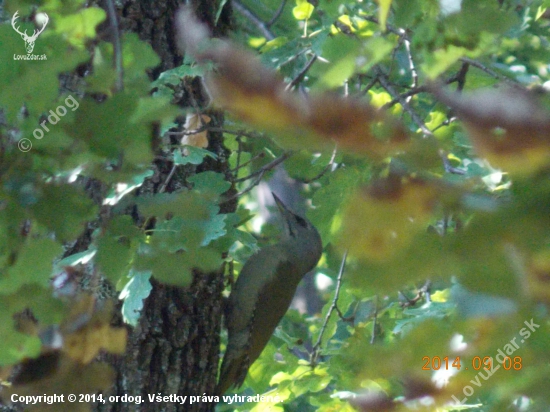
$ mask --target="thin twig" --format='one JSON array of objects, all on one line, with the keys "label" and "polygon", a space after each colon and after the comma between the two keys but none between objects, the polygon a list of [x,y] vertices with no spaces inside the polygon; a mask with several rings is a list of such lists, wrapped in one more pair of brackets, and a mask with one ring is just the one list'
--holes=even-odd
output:
[{"label": "thin twig", "polygon": [[[402,29],[396,28],[386,23],[386,29],[390,32],[395,34],[401,37],[403,36]],[[372,22],[376,24],[379,24],[379,19],[373,16],[362,16],[362,18],[368,21]]]},{"label": "thin twig", "polygon": [[124,86],[123,81],[123,72],[122,55],[120,37],[119,28],[116,16],[116,11],[112,0],[106,0],[106,5],[109,22],[109,26],[111,30],[113,49],[114,58],[114,62],[113,62],[116,75],[116,82],[115,86],[117,91],[122,91]]},{"label": "thin twig", "polygon": [[450,125],[452,123],[457,120],[457,117],[450,117],[437,126],[431,131],[434,133],[439,129],[446,126]]},{"label": "thin twig", "polygon": [[265,152],[260,152],[260,153],[254,156],[250,159],[242,164],[239,164],[239,160],[238,158],[237,165],[234,169],[229,170],[232,172],[236,172],[240,169],[246,166],[256,160],[264,158],[266,156]]},{"label": "thin twig", "polygon": [[375,69],[378,74],[379,81],[382,86],[393,98],[397,98],[399,102],[402,106],[405,111],[409,113],[413,121],[422,131],[426,136],[432,136],[432,133],[426,126],[415,111],[411,108],[407,101],[398,94],[393,87],[389,82],[385,74],[384,74],[379,66],[376,66]]},{"label": "thin twig", "polygon": [[271,162],[265,165],[253,173],[245,177],[239,179],[235,179],[233,183],[239,183],[248,180],[255,177],[254,181],[244,190],[233,195],[227,198],[220,200],[219,205],[224,204],[249,192],[256,186],[260,183],[265,173],[270,170],[274,168],[292,155],[292,152],[285,152],[285,153]]},{"label": "thin twig", "polygon": [[306,65],[294,79],[286,86],[285,90],[290,90],[295,86],[302,81],[306,74],[317,59],[317,55],[315,53],[310,60]]},{"label": "thin twig", "polygon": [[423,290],[426,302],[429,303],[431,302],[431,284],[432,286],[431,280],[428,279],[424,285],[421,289]]},{"label": "thin twig", "polygon": [[158,193],[163,193],[174,174],[176,169],[176,164],[174,164],[169,174],[162,185],[159,189]]},{"label": "thin twig", "polygon": [[[396,60],[396,56],[399,49],[403,43],[405,39],[405,37],[399,37],[397,45],[394,47],[391,54],[389,66],[387,72],[388,77],[390,77]],[[398,30],[403,30],[401,29],[400,29]]]},{"label": "thin twig", "polygon": [[260,172],[255,180],[245,189],[227,198],[220,200],[219,205],[221,205],[228,202],[232,200],[240,197],[249,192],[256,186],[260,183],[266,171],[261,169],[260,168]]},{"label": "thin twig", "polygon": [[261,174],[262,176],[266,172],[274,168],[287,159],[293,154],[289,151],[284,153],[279,157],[270,162],[262,167],[256,171],[245,177],[241,178],[235,180],[234,183],[240,183],[244,181],[249,180]]},{"label": "thin twig", "polygon": [[[413,96],[422,93],[430,91],[430,88],[426,86],[418,86],[413,88],[406,92],[402,93],[397,97],[392,99],[390,102],[386,103],[383,107],[384,109],[388,109],[392,107],[396,104],[400,102],[399,96],[401,98],[408,99]],[[452,76],[445,80],[444,84],[450,84],[456,82],[458,82],[457,90],[460,91],[464,87],[465,81],[465,77],[468,70],[469,64],[464,63],[458,73]]]},{"label": "thin twig", "polygon": [[237,175],[237,173],[239,169],[241,166],[240,165],[242,149],[242,142],[241,135],[239,135],[235,137],[238,145],[237,154],[237,159],[235,171],[235,178]]},{"label": "thin twig", "polygon": [[207,124],[203,124],[200,128],[189,131],[185,130],[173,132],[166,132],[166,136],[173,136],[180,137],[184,135],[190,135],[199,133],[206,130],[215,133],[225,133],[237,136],[242,136],[252,138],[258,138],[262,136],[257,133],[253,132],[249,132],[243,129],[235,130],[228,129],[215,126],[211,126]]},{"label": "thin twig", "polygon": [[366,86],[362,91],[361,89],[360,95],[364,96],[365,95],[366,95],[371,88],[374,87],[375,84],[378,83],[378,78],[376,75],[375,77],[371,79],[371,80]]},{"label": "thin twig", "polygon": [[370,343],[371,345],[375,343],[376,337],[377,327],[378,307],[378,298],[376,295],[375,313],[374,311],[373,322],[373,328]]},{"label": "thin twig", "polygon": [[[412,56],[410,44],[410,41],[406,35],[406,31],[404,29],[400,29],[403,34],[403,40],[405,48],[411,74],[412,78],[412,82],[411,87],[414,89],[418,87],[418,75]],[[410,103],[412,96],[408,96],[406,99],[407,103]]]},{"label": "thin twig", "polygon": [[481,70],[486,73],[495,78],[503,81],[515,88],[521,89],[523,90],[522,86],[512,79],[500,74],[497,72],[489,68],[480,62],[469,58],[464,57],[459,60]]},{"label": "thin twig", "polygon": [[282,0],[281,5],[280,3],[279,7],[269,22],[266,23],[266,26],[269,28],[276,22],[281,15],[284,9],[287,0]]},{"label": "thin twig", "polygon": [[[416,294],[414,298],[410,299],[402,292],[400,291],[397,292],[407,301],[405,302],[401,302],[400,305],[402,307],[411,307],[415,305],[423,298],[426,298],[427,293],[429,296],[429,292],[431,285],[431,281],[427,280],[423,286],[419,289],[418,289]],[[428,296],[427,299],[431,299]]]},{"label": "thin twig", "polygon": [[[237,136],[242,136],[254,139],[259,138],[263,136],[263,134],[254,132],[251,132],[244,129],[233,130],[219,127],[211,126],[205,128],[209,130],[209,131],[214,132],[231,134]],[[197,130],[200,131],[202,130]]]},{"label": "thin twig", "polygon": [[301,181],[306,184],[307,184],[317,180],[321,178],[332,166],[334,162],[337,151],[337,146],[335,146],[334,150],[328,163],[319,174],[314,177],[310,179],[305,179]]},{"label": "thin twig", "polygon": [[[279,66],[281,67],[288,64],[299,57],[303,54],[304,54],[310,51],[306,48],[307,49],[303,49],[287,58],[288,59],[283,62],[281,62]],[[319,60],[322,60],[320,59],[322,58],[318,57]]]},{"label": "thin twig", "polygon": [[465,175],[466,171],[462,169],[454,167],[451,165],[446,153],[442,150],[441,149],[439,153],[443,162],[444,168],[447,173],[455,174],[460,175]]},{"label": "thin twig", "polygon": [[467,72],[468,72],[470,65],[469,63],[463,62],[463,63],[459,71],[456,76],[457,86],[457,91],[460,92],[462,91],[465,85]]},{"label": "thin twig", "polygon": [[345,269],[345,265],[347,257],[348,251],[346,250],[342,259],[341,265],[339,271],[336,283],[336,287],[333,299],[330,307],[326,314],[325,319],[321,328],[317,341],[313,347],[310,358],[310,363],[312,367],[315,367],[319,354],[323,336],[326,330],[328,323],[333,312],[335,310],[338,308],[337,304],[339,296],[342,280],[343,274]]},{"label": "thin twig", "polygon": [[404,99],[408,102],[410,101],[409,99],[413,96],[428,91],[428,88],[424,86],[420,86],[403,93],[399,94],[398,96],[394,98],[383,106],[384,109],[388,109],[394,106],[395,104],[400,103],[400,98]]},{"label": "thin twig", "polygon": [[235,9],[242,15],[253,23],[260,31],[263,35],[269,41],[275,38],[274,34],[269,30],[269,26],[264,22],[250,10],[238,1],[236,0],[232,0],[232,4]]}]

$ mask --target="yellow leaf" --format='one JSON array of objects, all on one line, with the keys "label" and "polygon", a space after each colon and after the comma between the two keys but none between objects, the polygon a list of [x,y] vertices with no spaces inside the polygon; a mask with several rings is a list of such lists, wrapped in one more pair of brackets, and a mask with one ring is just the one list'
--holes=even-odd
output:
[{"label": "yellow leaf", "polygon": [[297,4],[293,9],[293,13],[294,17],[298,20],[304,20],[309,19],[315,7],[306,0],[296,0],[296,4]]},{"label": "yellow leaf", "polygon": [[349,250],[351,254],[379,261],[388,259],[402,249],[407,247],[416,234],[424,230],[432,215],[440,190],[434,185],[419,179],[394,174],[390,174],[387,178],[378,179],[367,188],[357,192],[349,203],[345,211],[344,225],[340,234],[340,245]]},{"label": "yellow leaf", "polygon": [[382,31],[386,31],[386,23],[389,12],[391,6],[392,0],[378,0],[379,6],[378,15],[379,21]]},{"label": "yellow leaf", "polygon": [[73,307],[72,312],[68,319],[63,324],[61,330],[64,340],[62,351],[72,359],[83,364],[90,363],[98,354],[100,350],[105,350],[111,353],[121,354],[125,351],[127,333],[125,328],[111,328],[110,323],[112,308],[107,305],[100,311],[95,311],[94,299],[89,296],[85,296]]}]

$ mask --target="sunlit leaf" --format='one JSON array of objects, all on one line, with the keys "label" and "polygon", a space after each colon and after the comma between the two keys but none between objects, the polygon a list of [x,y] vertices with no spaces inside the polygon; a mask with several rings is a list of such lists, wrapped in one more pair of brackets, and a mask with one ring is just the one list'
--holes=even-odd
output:
[{"label": "sunlit leaf", "polygon": [[379,6],[378,14],[379,20],[382,30],[383,31],[387,30],[386,29],[386,23],[389,12],[392,2],[392,0],[378,0]]},{"label": "sunlit leaf", "polygon": [[314,9],[314,5],[310,3],[306,0],[296,0],[296,5],[293,9],[293,13],[294,17],[298,20],[304,20],[309,19]]}]

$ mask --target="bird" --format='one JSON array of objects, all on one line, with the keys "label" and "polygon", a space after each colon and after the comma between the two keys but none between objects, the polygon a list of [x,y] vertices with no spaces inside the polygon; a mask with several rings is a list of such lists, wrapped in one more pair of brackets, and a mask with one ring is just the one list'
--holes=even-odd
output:
[{"label": "bird", "polygon": [[222,395],[232,387],[239,388],[244,382],[249,368],[260,355],[291,303],[297,287],[304,275],[316,266],[322,254],[322,240],[316,228],[306,219],[290,211],[276,195],[272,193],[283,221],[284,229],[280,242],[262,248],[248,259],[244,265],[233,287],[229,297],[226,312],[226,324],[228,332],[228,342],[222,362],[217,388],[217,394]]}]

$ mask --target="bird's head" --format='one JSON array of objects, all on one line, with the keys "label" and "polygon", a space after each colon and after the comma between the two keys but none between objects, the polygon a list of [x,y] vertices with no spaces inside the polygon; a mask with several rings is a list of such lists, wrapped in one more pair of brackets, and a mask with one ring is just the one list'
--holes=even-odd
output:
[{"label": "bird's head", "polygon": [[317,230],[309,220],[298,215],[289,210],[283,202],[273,193],[272,193],[282,218],[286,237],[290,239],[309,240],[312,236],[317,237],[319,236]]}]

